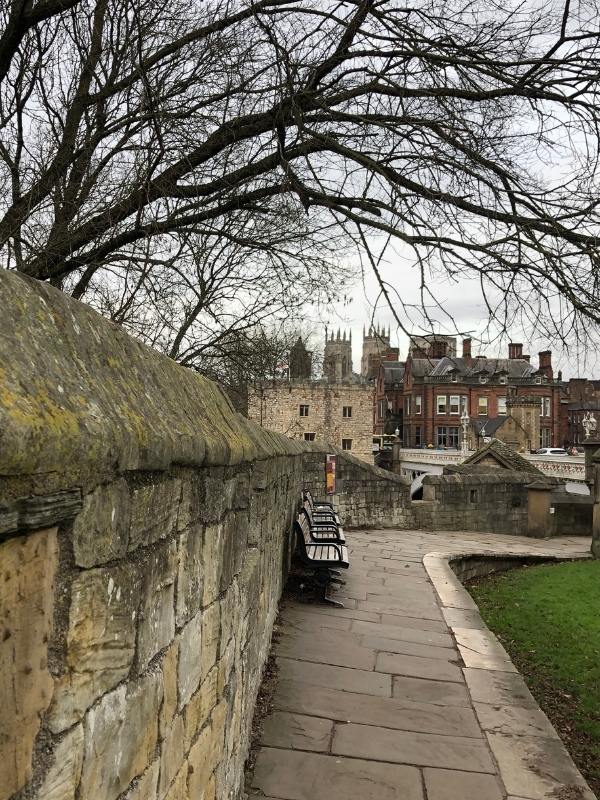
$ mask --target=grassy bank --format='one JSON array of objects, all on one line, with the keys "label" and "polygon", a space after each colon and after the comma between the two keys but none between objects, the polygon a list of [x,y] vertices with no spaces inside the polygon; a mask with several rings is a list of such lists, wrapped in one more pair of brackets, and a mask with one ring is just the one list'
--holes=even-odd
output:
[{"label": "grassy bank", "polygon": [[533,694],[554,725],[593,790],[600,796],[600,560],[528,567],[473,583],[469,588],[488,626],[497,634],[526,680]]}]

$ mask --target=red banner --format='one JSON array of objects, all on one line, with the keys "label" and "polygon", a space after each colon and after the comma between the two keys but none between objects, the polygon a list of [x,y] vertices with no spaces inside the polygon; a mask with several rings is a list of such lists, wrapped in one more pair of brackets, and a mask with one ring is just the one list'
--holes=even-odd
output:
[{"label": "red banner", "polygon": [[326,457],[326,494],[331,495],[335,494],[336,488],[336,455],[332,454],[328,454]]}]

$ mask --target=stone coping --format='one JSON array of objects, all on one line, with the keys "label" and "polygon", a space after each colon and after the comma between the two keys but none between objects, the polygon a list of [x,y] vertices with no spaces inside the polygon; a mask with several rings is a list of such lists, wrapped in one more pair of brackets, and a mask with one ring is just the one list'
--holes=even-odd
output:
[{"label": "stone coping", "polygon": [[554,798],[558,800],[597,800],[572,760],[553,726],[541,710],[500,642],[485,624],[473,599],[464,587],[455,571],[475,577],[510,569],[512,565],[537,562],[557,562],[579,560],[587,557],[560,557],[555,554],[512,552],[500,553],[470,551],[462,553],[430,552],[423,557],[423,564],[438,596],[444,618],[453,635],[464,664],[463,671],[473,707],[495,758],[509,798]]}]

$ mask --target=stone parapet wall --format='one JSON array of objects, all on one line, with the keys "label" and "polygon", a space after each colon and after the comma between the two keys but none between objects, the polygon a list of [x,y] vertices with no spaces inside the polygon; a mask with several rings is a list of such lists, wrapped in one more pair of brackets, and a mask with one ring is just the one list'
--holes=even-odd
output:
[{"label": "stone parapet wall", "polygon": [[[0,800],[222,800],[239,797],[256,695],[292,550],[292,521],[304,484],[324,494],[324,445],[294,441],[262,429],[237,414],[218,386],[145,347],[94,312],[44,284],[0,270],[0,568]],[[378,503],[402,505],[406,500],[406,483],[338,452],[342,490],[338,497],[346,525],[377,525],[383,516]]]},{"label": "stone parapet wall", "polygon": [[499,469],[497,474],[473,475],[462,475],[458,474],[438,476],[428,475],[423,479],[423,500],[412,502],[415,528],[434,530],[462,530],[526,535],[528,524],[527,484],[531,482],[531,475]]}]

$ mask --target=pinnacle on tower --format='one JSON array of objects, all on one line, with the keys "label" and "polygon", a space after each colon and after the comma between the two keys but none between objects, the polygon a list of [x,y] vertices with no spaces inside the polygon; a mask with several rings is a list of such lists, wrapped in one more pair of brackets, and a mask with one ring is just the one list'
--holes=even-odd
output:
[{"label": "pinnacle on tower", "polygon": [[337,335],[337,341],[340,341],[341,336],[340,329],[341,328],[338,328]]}]

